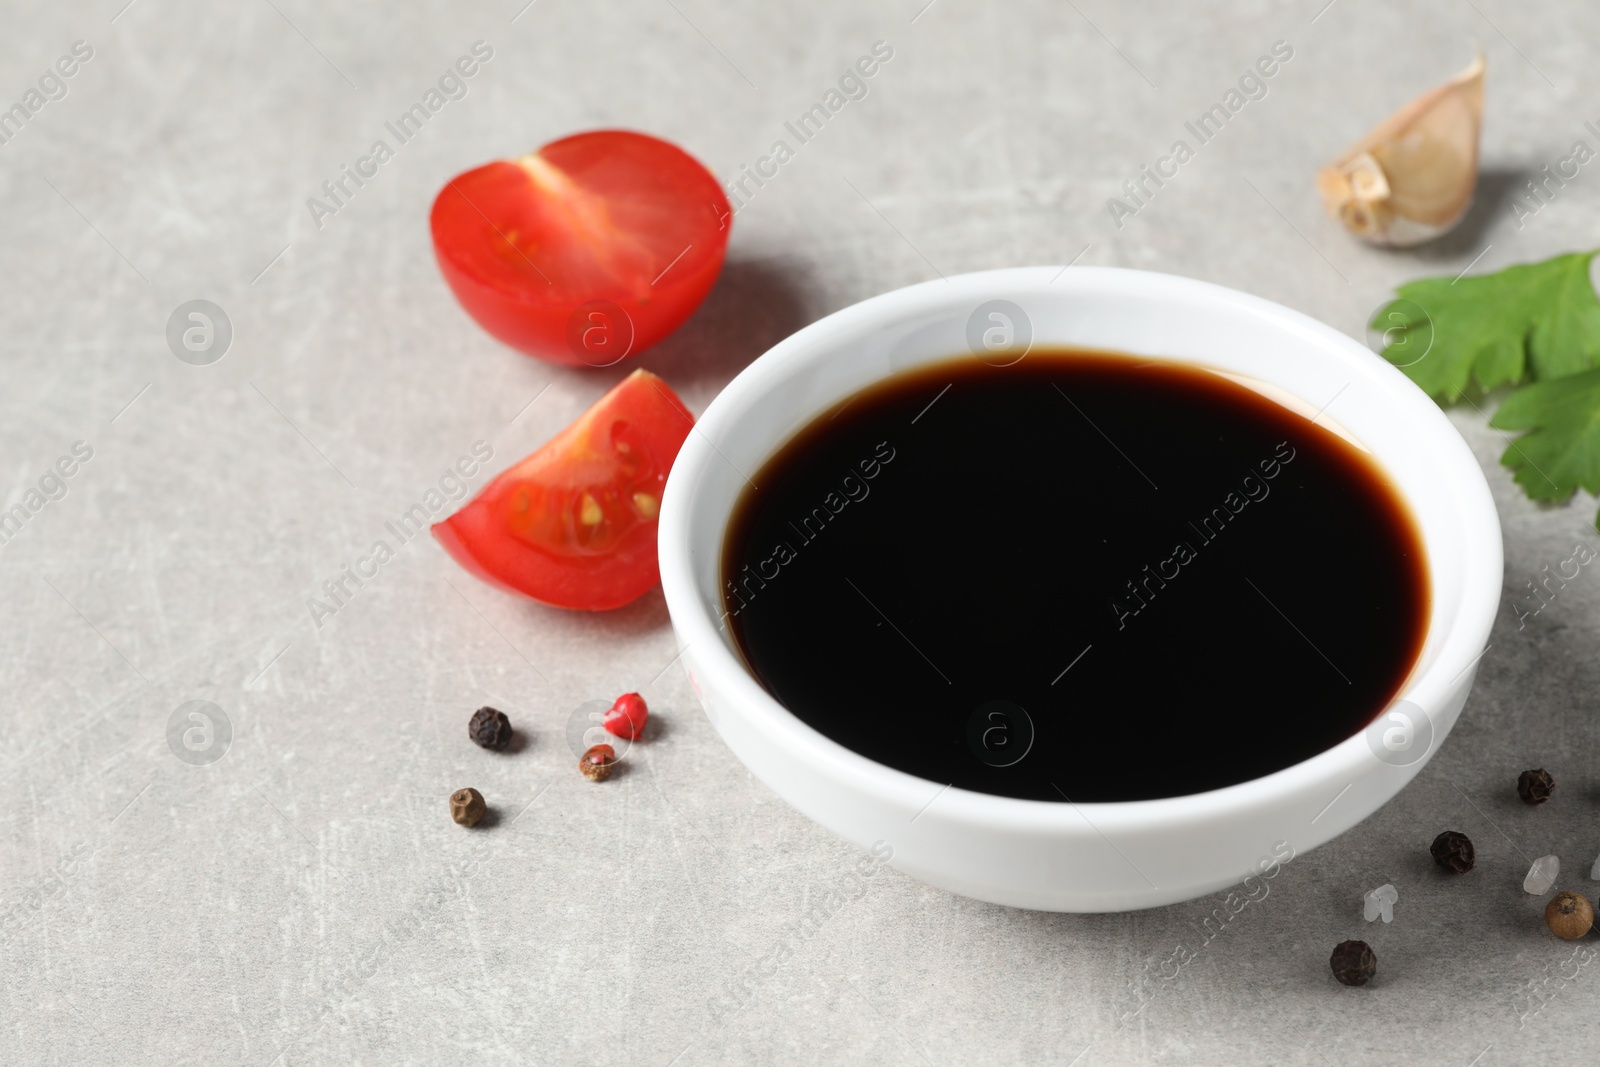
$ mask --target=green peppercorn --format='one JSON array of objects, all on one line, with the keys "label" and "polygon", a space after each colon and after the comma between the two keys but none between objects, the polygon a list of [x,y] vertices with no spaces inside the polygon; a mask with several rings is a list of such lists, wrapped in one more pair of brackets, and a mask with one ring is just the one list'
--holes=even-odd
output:
[{"label": "green peppercorn", "polygon": [[473,827],[487,814],[487,805],[482,795],[474,788],[459,789],[450,796],[449,801],[451,815],[454,821],[464,826]]},{"label": "green peppercorn", "polygon": [[1547,905],[1545,912],[1546,923],[1553,933],[1564,939],[1575,940],[1587,934],[1594,924],[1594,911],[1589,901],[1581,895],[1567,890],[1556,895]]}]

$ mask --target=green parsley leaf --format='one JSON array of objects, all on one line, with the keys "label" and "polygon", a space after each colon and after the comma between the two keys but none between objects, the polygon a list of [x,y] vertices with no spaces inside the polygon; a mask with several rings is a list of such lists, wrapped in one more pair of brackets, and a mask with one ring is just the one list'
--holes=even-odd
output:
[{"label": "green parsley leaf", "polygon": [[1600,366],[1600,302],[1589,279],[1589,265],[1596,252],[1565,254],[1543,262],[1513,266],[1491,274],[1456,279],[1428,277],[1397,288],[1399,299],[1380,309],[1369,325],[1385,331],[1383,355],[1440,403],[1459,400],[1473,378],[1484,391],[1503,384],[1515,384],[1530,376],[1541,382]]},{"label": "green parsley leaf", "polygon": [[1600,494],[1600,367],[1559,378],[1537,382],[1514,391],[1499,407],[1489,425],[1502,429],[1530,431],[1511,443],[1500,461],[1515,471],[1514,479],[1532,499],[1565,500],[1579,488]]}]

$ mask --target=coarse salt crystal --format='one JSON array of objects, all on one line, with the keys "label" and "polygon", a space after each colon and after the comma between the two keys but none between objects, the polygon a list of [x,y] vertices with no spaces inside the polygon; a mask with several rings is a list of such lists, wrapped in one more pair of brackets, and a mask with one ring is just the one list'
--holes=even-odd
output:
[{"label": "coarse salt crystal", "polygon": [[1398,893],[1394,885],[1386,883],[1364,895],[1364,920],[1370,923],[1380,917],[1386,924],[1393,921],[1392,905],[1398,901]]},{"label": "coarse salt crystal", "polygon": [[1534,861],[1524,881],[1523,887],[1526,892],[1535,895],[1542,895],[1552,888],[1559,874],[1560,865],[1558,857],[1554,855],[1547,855]]}]

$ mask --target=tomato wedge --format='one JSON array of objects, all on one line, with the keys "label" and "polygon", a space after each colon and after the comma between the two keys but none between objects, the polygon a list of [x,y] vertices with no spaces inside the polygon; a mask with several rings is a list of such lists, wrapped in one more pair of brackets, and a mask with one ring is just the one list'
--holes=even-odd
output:
[{"label": "tomato wedge", "polygon": [[557,436],[491,481],[459,511],[431,528],[434,536],[461,566],[488,583],[557,607],[605,611],[629,603],[659,583],[656,535],[661,495],[672,463],[694,424],[693,416],[665,382],[645,370],[636,370]]},{"label": "tomato wedge", "polygon": [[513,161],[497,161],[456,176],[439,193],[431,212],[431,233],[440,270],[463,307],[493,336],[524,352],[560,364],[606,366],[651,347],[681,325],[704,299],[720,273],[732,219],[727,198],[713,175],[683,150],[659,138],[624,130],[599,130],[569,136]]}]

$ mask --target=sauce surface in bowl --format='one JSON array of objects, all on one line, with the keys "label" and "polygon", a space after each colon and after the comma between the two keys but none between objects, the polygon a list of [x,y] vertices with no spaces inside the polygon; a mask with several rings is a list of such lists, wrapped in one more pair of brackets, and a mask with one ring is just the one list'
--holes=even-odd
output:
[{"label": "sauce surface in bowl", "polygon": [[1247,781],[1301,762],[1364,729],[1398,694],[1423,647],[1430,605],[1427,564],[1413,516],[1369,455],[1317,421],[1217,373],[1180,364],[1086,351],[1038,350],[1004,368],[969,358],[904,372],[854,395],[804,427],[751,477],[728,525],[722,562],[725,620],[750,671],[781,704],[818,731],[868,758],[931,781],[998,795],[1049,801],[1124,801],[1185,795]]}]

